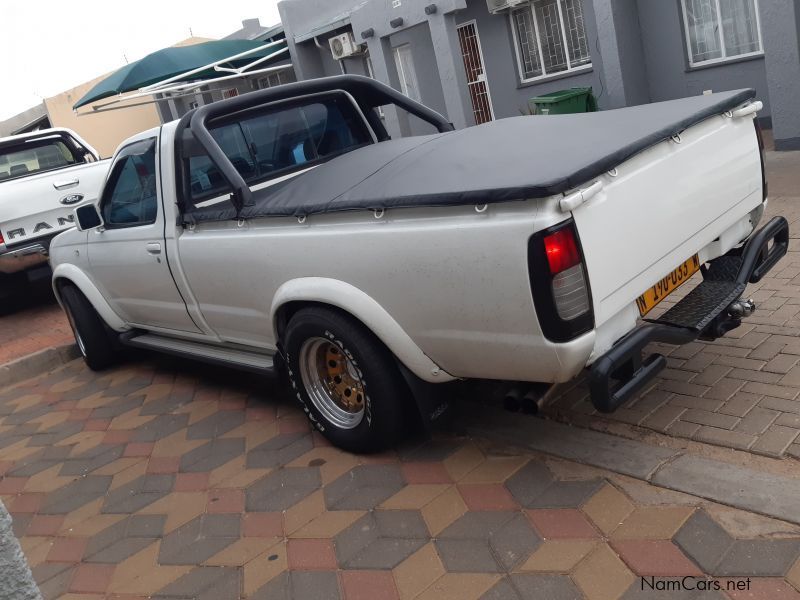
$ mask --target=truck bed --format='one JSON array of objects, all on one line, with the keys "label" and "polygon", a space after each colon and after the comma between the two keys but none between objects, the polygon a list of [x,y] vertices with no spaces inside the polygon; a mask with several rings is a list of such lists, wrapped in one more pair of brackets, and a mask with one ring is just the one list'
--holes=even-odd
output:
[{"label": "truck bed", "polygon": [[[641,152],[709,118],[737,108],[755,97],[755,91],[751,89],[715,94],[603,112],[560,116],[510,118],[454,132],[387,141],[343,155],[289,180],[253,192],[254,205],[244,208],[240,215],[243,219],[267,216],[298,216],[351,210],[484,204],[545,197],[568,191],[617,166]],[[234,209],[219,204],[194,210],[192,216],[199,221],[225,220],[236,217]]]}]

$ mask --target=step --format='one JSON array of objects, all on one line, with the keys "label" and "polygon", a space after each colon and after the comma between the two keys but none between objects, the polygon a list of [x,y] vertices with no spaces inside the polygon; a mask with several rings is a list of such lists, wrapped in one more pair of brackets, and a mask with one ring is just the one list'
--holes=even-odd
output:
[{"label": "step", "polygon": [[742,297],[747,285],[732,281],[724,281],[704,280],[683,299],[657,319],[648,319],[647,322],[691,329],[701,332],[729,307],[734,302]]},{"label": "step", "polygon": [[180,356],[247,370],[270,373],[274,370],[274,355],[253,352],[236,348],[223,347],[195,341],[174,338],[151,333],[147,333],[121,339],[124,344],[139,348],[167,353]]}]

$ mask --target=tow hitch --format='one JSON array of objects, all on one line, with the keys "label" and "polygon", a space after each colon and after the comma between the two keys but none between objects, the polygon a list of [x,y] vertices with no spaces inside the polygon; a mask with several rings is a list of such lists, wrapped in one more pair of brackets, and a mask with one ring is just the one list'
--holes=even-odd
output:
[{"label": "tow hitch", "polygon": [[608,352],[597,360],[592,367],[589,380],[592,401],[597,411],[611,413],[633,397],[667,365],[664,355],[654,353],[643,359],[642,352],[647,345],[653,342],[682,345],[698,339],[709,340],[718,339],[739,326],[743,318],[750,316],[755,310],[755,303],[743,296],[748,283],[758,283],[788,251],[789,237],[789,225],[784,217],[775,217],[763,228],[754,234],[741,251],[734,251],[711,262],[708,269],[704,269],[704,281],[694,289],[682,300],[658,319],[650,320],[623,338]]}]

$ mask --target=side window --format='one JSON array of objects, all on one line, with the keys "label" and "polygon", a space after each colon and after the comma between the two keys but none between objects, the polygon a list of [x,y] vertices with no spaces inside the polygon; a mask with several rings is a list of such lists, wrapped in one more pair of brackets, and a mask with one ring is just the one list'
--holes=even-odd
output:
[{"label": "side window", "polygon": [[[306,104],[289,106],[246,117],[234,123],[229,122],[211,128],[212,135],[247,183],[253,185],[317,164],[327,159],[370,143],[372,139],[361,115],[346,96],[338,94]],[[228,183],[207,155],[201,154],[189,157],[189,185],[193,204],[228,193]]]},{"label": "side window", "polygon": [[157,190],[155,160],[156,139],[152,138],[131,144],[121,151],[112,169],[102,200],[102,211],[104,222],[108,228],[138,226],[155,223],[157,213]]}]

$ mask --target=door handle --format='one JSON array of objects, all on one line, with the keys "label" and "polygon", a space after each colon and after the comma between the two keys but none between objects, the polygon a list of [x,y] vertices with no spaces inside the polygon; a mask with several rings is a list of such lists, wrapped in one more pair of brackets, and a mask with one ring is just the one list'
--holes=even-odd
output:
[{"label": "door handle", "polygon": [[79,179],[75,178],[76,179],[53,182],[53,185],[56,190],[62,190],[71,188],[80,184]]},{"label": "door handle", "polygon": [[146,250],[149,254],[156,255],[161,254],[162,249],[160,243],[147,243],[146,246]]}]

